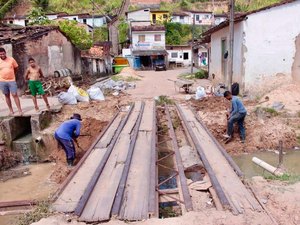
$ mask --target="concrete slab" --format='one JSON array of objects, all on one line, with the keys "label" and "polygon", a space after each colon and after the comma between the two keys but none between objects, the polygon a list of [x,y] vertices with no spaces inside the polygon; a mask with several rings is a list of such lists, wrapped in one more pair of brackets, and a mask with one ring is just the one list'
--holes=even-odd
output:
[{"label": "concrete slab", "polygon": [[[37,101],[40,109],[40,112],[36,112],[34,108],[34,105],[31,96],[23,96],[21,97],[20,98],[21,105],[24,115],[22,116],[28,116],[40,114],[43,111],[47,110],[46,106],[42,98],[38,97]],[[8,117],[9,113],[9,112],[5,99],[4,95],[0,92],[0,118],[7,117]],[[62,106],[61,102],[60,104],[57,97],[48,97],[48,99],[50,106],[50,111],[52,111],[57,112],[61,110]],[[11,98],[13,107],[15,114],[14,116],[18,116],[17,113],[18,111],[14,101],[12,97]]]}]

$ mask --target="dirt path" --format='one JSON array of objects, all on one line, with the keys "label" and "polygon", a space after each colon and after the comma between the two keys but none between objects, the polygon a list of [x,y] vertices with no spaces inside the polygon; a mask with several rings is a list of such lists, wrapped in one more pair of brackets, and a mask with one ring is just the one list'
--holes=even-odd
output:
[{"label": "dirt path", "polygon": [[[136,82],[136,88],[127,91],[131,98],[136,99],[154,98],[154,97],[163,95],[172,98],[180,99],[184,99],[186,95],[183,90],[184,89],[178,90],[180,89],[176,86],[172,80],[176,80],[179,75],[185,73],[189,73],[190,69],[181,69],[162,71],[139,71],[137,75],[141,76],[141,80]],[[205,80],[199,80],[191,87],[192,91],[195,91],[198,85],[209,85],[211,81]]]}]

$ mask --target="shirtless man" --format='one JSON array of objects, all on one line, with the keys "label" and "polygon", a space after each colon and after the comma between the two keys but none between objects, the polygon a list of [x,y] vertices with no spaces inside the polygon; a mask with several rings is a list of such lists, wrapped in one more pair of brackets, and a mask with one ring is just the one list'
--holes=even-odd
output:
[{"label": "shirtless man", "polygon": [[48,110],[50,109],[50,105],[49,105],[47,97],[42,86],[42,82],[39,79],[44,77],[41,69],[38,65],[36,65],[35,61],[33,58],[29,58],[29,60],[28,61],[30,66],[27,69],[25,73],[25,80],[29,80],[29,88],[31,92],[33,101],[35,108],[36,111],[39,112],[39,108],[37,104],[37,100],[36,95],[38,94],[42,96],[44,101],[46,104]]}]

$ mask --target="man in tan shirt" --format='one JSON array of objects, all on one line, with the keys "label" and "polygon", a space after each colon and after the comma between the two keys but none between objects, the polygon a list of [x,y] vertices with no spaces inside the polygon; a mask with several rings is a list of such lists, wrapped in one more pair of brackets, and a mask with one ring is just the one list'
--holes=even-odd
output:
[{"label": "man in tan shirt", "polygon": [[18,65],[16,61],[11,57],[6,56],[6,52],[4,48],[0,48],[0,89],[5,96],[6,102],[9,109],[10,113],[9,115],[13,115],[14,113],[12,106],[10,95],[10,93],[13,97],[16,105],[18,109],[20,117],[22,115],[23,115],[19,98],[17,94],[17,87],[15,75]]},{"label": "man in tan shirt", "polygon": [[34,103],[35,109],[38,113],[39,109],[39,107],[38,107],[36,95],[38,94],[42,96],[48,110],[50,109],[50,106],[48,102],[47,95],[46,95],[42,86],[42,82],[39,80],[44,77],[41,68],[34,62],[36,61],[32,58],[31,57],[28,61],[30,65],[27,69],[25,73],[25,80],[29,80],[29,88],[31,92],[33,101]]}]

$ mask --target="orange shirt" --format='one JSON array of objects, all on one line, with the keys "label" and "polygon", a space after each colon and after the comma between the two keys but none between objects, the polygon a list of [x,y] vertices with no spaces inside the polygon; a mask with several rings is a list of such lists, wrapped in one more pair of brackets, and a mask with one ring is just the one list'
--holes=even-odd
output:
[{"label": "orange shirt", "polygon": [[0,81],[8,82],[9,81],[15,81],[15,74],[14,69],[18,67],[18,65],[16,61],[11,57],[6,56],[8,57],[4,60],[0,59]]}]

